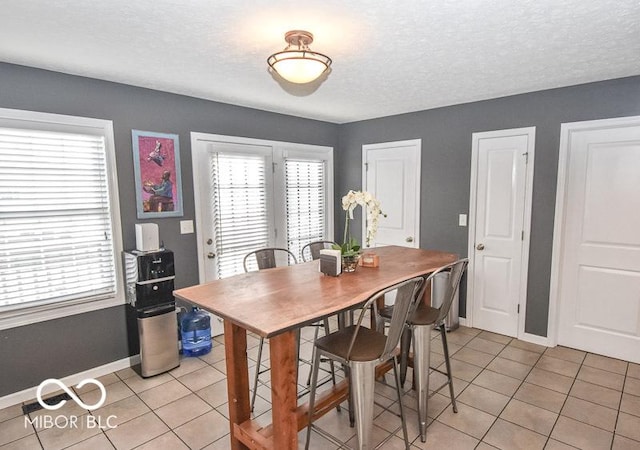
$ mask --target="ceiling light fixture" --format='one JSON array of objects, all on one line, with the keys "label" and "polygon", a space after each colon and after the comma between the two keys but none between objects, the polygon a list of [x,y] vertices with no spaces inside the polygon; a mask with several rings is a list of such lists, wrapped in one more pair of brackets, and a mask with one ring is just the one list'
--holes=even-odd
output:
[{"label": "ceiling light fixture", "polygon": [[270,56],[267,61],[270,67],[283,78],[288,81],[293,83],[302,84],[308,83],[315,80],[323,74],[332,64],[332,60],[328,56],[310,50],[309,46],[313,41],[313,35],[309,32],[301,30],[294,30],[285,33],[285,40],[288,44],[285,49]]}]

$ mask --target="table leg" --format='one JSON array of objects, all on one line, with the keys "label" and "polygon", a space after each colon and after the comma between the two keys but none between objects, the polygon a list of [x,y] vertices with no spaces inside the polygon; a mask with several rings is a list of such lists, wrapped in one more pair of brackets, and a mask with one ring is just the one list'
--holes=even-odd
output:
[{"label": "table leg", "polygon": [[345,311],[339,312],[337,316],[338,320],[338,327],[339,329],[343,329],[349,326],[353,325],[354,319],[352,310],[349,310]]},{"label": "table leg", "polygon": [[270,338],[271,384],[273,436],[273,444],[275,449],[298,449],[297,386],[297,351],[296,330],[291,330]]},{"label": "table leg", "polygon": [[248,448],[244,444],[234,437],[234,425],[243,423],[250,418],[249,386],[247,354],[247,339],[246,330],[225,319],[224,324],[225,350],[227,378],[228,399],[229,411],[231,448],[234,450],[239,450]]}]

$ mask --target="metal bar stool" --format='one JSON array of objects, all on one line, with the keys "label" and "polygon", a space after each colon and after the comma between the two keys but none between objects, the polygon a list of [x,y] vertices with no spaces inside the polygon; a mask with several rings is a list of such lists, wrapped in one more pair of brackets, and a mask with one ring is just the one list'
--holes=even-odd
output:
[{"label": "metal bar stool", "polygon": [[[453,412],[457,413],[450,360],[446,334],[446,328],[444,322],[447,316],[464,272],[468,264],[468,259],[465,258],[444,266],[429,275],[426,280],[425,286],[429,285],[437,274],[450,271],[442,304],[439,308],[428,307],[424,302],[420,302],[415,311],[407,320],[407,328],[402,338],[401,349],[401,373],[406,374],[410,345],[413,338],[413,356],[414,380],[417,391],[418,405],[418,416],[421,440],[426,443],[427,414],[429,391],[429,373],[430,369],[447,376],[447,382],[433,391],[434,394],[448,385]],[[431,332],[434,327],[439,327],[445,360],[446,373],[430,367]],[[380,316],[388,321],[392,315],[395,305],[380,310]]]},{"label": "metal bar stool", "polygon": [[[306,262],[319,259],[320,255],[320,250],[330,248],[334,245],[338,245],[335,242],[326,240],[320,240],[318,241],[311,242],[303,246],[301,250],[301,257],[303,262]],[[309,254],[311,259],[307,259],[310,257],[306,255]]]},{"label": "metal bar stool", "polygon": [[[397,348],[408,316],[412,313],[423,294],[424,278],[417,277],[389,287],[377,293],[366,302],[360,311],[359,318],[355,324],[318,339],[315,343],[316,353],[314,361],[309,407],[309,417],[306,444],[308,450],[313,422],[314,407],[319,364],[322,356],[349,366],[349,375],[351,401],[354,411],[359,449],[372,449],[375,376],[376,365],[392,360],[393,365],[405,446],[408,450],[409,446],[398,368],[398,355]],[[365,315],[378,299],[393,290],[397,290],[396,301],[387,336],[386,334],[361,326]],[[321,434],[329,434],[315,427]],[[384,443],[394,434],[392,432]],[[336,438],[327,436],[337,442]]]},{"label": "metal bar stool", "polygon": [[[287,265],[297,264],[297,259],[289,250],[282,248],[262,248],[251,252],[246,255],[243,260],[243,267],[245,272],[251,271],[250,264],[250,258],[254,257],[257,264],[258,270],[273,268],[278,266],[278,259],[277,255],[284,255],[287,259]],[[260,337],[257,358],[256,369],[254,378],[253,389],[250,406],[250,411],[253,412],[256,400],[259,376],[269,370],[268,368],[261,370],[261,362],[264,343],[264,338]]]},{"label": "metal bar stool", "polygon": [[[318,260],[320,257],[320,250],[330,248],[334,245],[338,245],[335,242],[326,240],[320,240],[311,242],[303,246],[301,250],[301,257],[304,263],[313,260]],[[316,327],[314,335],[314,342],[318,339],[319,329],[320,327],[324,327],[325,336],[330,333],[330,327],[328,318],[326,316],[321,323],[315,323],[311,325]],[[335,371],[333,360],[329,360],[330,366],[331,378],[334,385],[336,384]],[[306,385],[309,386],[311,381],[312,372],[310,370],[307,380]],[[315,356],[315,347],[314,345],[312,356],[312,362]],[[310,255],[311,259],[307,259]],[[341,410],[338,405],[338,410]]]}]

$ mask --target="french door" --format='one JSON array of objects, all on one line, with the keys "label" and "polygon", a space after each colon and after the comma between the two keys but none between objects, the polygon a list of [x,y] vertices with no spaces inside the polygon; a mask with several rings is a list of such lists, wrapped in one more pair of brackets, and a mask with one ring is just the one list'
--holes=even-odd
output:
[{"label": "french door", "polygon": [[333,238],[333,179],[332,148],[198,133],[192,133],[193,167],[200,282],[205,282],[242,273],[244,256],[251,251],[264,247],[281,247],[289,249],[299,261],[301,248],[308,242]]}]

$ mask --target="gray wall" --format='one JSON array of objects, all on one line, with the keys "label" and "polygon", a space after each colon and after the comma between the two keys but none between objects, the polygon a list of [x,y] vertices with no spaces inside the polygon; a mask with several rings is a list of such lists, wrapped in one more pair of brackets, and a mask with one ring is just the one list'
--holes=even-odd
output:
[{"label": "gray wall", "polygon": [[[112,120],[114,124],[124,243],[125,249],[135,246],[134,226],[136,216],[131,139],[131,129],[179,134],[180,138],[185,217],[151,220],[159,224],[161,237],[167,247],[175,251],[178,288],[198,283],[195,235],[179,235],[179,220],[194,219],[194,202],[189,131],[194,131],[331,146],[335,148],[335,191],[337,200],[349,189],[361,188],[361,148],[362,144],[422,138],[422,247],[448,250],[467,255],[467,228],[457,227],[457,214],[468,213],[471,136],[472,132],[528,126],[537,126],[533,213],[526,331],[546,336],[551,250],[560,124],[564,122],[640,114],[640,77],[631,78],[529,94],[348,124],[342,126],[212,102],[124,85],[0,63],[0,107],[74,115]],[[124,307],[115,307],[46,322],[0,331],[0,397],[33,386],[50,377],[63,377],[126,357],[128,353]],[[336,238],[341,236],[344,217],[338,201],[336,205]]]},{"label": "gray wall", "polygon": [[[131,129],[180,134],[182,180],[184,197],[184,217],[149,220],[159,224],[161,238],[167,247],[175,252],[176,268],[176,288],[198,284],[195,234],[183,235],[179,234],[179,220],[195,219],[190,135],[192,131],[330,146],[336,147],[337,125],[261,111],[124,85],[19,66],[0,63],[0,107],[55,113],[112,120],[114,129],[124,248],[135,248],[134,223],[139,222],[136,217]],[[127,357],[128,351],[124,310],[121,306],[36,324],[0,331],[0,397],[38,384],[48,377],[59,378]]]},{"label": "gray wall", "polygon": [[[421,248],[434,248],[456,252],[462,256],[467,256],[468,228],[458,226],[458,213],[468,213],[469,203],[471,158],[471,138],[473,132],[536,126],[535,168],[526,318],[526,332],[542,336],[547,336],[549,287],[559,143],[561,123],[635,115],[640,114],[640,76],[508,97],[347,124],[340,127],[338,148],[335,164],[336,193],[337,199],[349,189],[359,189],[361,185],[361,153],[363,144],[422,138]],[[336,236],[343,227],[340,213],[336,220]],[[461,316],[466,317],[465,295],[461,299]],[[360,224],[356,223],[353,229],[359,229]]]}]

